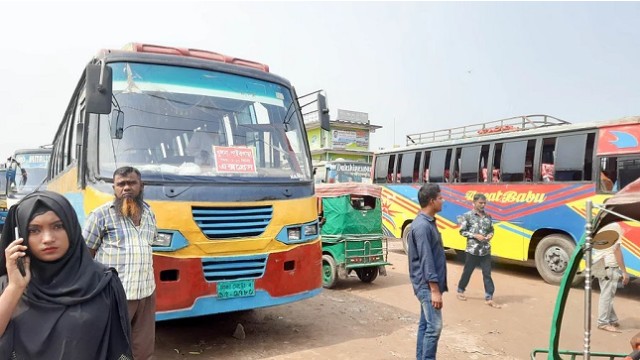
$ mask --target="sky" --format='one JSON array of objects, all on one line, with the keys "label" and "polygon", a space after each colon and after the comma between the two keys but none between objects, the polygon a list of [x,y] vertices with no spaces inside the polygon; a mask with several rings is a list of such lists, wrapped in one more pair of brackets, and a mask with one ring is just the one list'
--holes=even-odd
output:
[{"label": "sky", "polygon": [[102,48],[120,48],[130,41],[209,50],[268,64],[271,72],[290,80],[299,95],[321,89],[326,91],[332,118],[342,109],[369,113],[370,123],[384,127],[370,136],[370,150],[405,145],[405,135],[531,114],[547,114],[574,123],[611,119],[640,114],[640,2],[292,2],[199,2],[175,1],[45,2],[0,2],[0,82],[1,125],[0,156],[8,157],[15,149],[50,145],[86,63]]}]

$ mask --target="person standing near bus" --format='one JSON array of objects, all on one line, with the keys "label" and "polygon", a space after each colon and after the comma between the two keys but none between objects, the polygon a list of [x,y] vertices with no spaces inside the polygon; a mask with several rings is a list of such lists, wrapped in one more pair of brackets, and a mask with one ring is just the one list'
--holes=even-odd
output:
[{"label": "person standing near bus", "polygon": [[139,360],[152,359],[155,342],[155,312],[156,304],[155,283],[153,267],[152,244],[158,236],[155,216],[147,203],[143,201],[143,185],[140,172],[134,167],[125,166],[115,170],[113,177],[113,186],[115,199],[97,208],[89,214],[85,224],[83,234],[89,248],[96,261],[116,269],[125,289],[132,332],[132,344],[134,359]]},{"label": "person standing near bus", "polygon": [[418,193],[418,198],[421,208],[420,212],[412,223],[408,239],[409,272],[414,292],[421,304],[421,312],[417,336],[416,359],[423,360],[432,360],[436,359],[438,343],[443,325],[442,321],[443,293],[448,291],[446,261],[441,235],[437,228],[435,221],[435,215],[442,210],[444,200],[437,184],[426,183],[422,186]]},{"label": "person standing near bus", "polygon": [[458,283],[457,298],[463,301],[468,300],[464,294],[471,276],[476,267],[479,265],[482,271],[485,294],[485,303],[490,306],[496,308],[502,307],[493,301],[493,296],[495,289],[491,274],[491,246],[490,242],[494,235],[494,230],[491,216],[485,212],[485,207],[487,202],[485,194],[480,193],[476,193],[473,198],[474,209],[464,214],[459,218],[460,226],[460,234],[466,238],[467,242],[465,262],[462,274]]},{"label": "person standing near bus", "polygon": [[617,234],[617,238],[611,247],[603,249],[593,249],[592,263],[595,264],[601,262],[601,268],[603,271],[594,271],[594,275],[598,280],[600,288],[597,325],[598,329],[606,331],[620,333],[619,326],[619,321],[613,306],[614,299],[619,283],[623,286],[628,284],[629,280],[629,276],[626,270],[624,259],[621,250],[621,236],[622,231],[618,223],[614,222],[601,228],[599,232],[612,231]]}]

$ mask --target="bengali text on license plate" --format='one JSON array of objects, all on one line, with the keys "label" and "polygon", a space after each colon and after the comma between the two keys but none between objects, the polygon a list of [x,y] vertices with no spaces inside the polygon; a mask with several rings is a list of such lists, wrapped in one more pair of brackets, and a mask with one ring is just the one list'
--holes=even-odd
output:
[{"label": "bengali text on license plate", "polygon": [[255,291],[254,280],[239,280],[235,281],[217,282],[217,289],[218,299],[225,299],[243,297],[255,296]]}]

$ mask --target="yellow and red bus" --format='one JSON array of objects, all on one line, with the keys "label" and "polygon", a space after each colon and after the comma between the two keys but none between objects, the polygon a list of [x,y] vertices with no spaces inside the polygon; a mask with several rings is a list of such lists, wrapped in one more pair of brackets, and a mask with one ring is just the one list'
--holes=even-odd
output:
[{"label": "yellow and red bus", "polygon": [[[577,242],[585,230],[585,201],[589,199],[600,204],[618,189],[640,177],[640,117],[629,117],[616,120],[574,124],[546,115],[530,115],[406,136],[406,146],[376,153],[372,170],[374,183],[382,185],[383,227],[387,236],[403,239],[405,250],[408,231],[419,209],[417,192],[424,182],[439,183],[445,201],[442,212],[438,214],[438,226],[443,235],[444,247],[464,252],[467,240],[460,235],[457,217],[472,209],[472,197],[477,193],[486,194],[488,202],[486,209],[494,219],[495,236],[492,240],[492,255],[496,257],[534,263],[542,278],[549,283],[559,283]],[[632,224],[624,224],[623,251],[626,265],[630,274],[640,277],[640,228]]]},{"label": "yellow and red bus", "polygon": [[[287,80],[270,72],[267,65],[207,51],[145,44],[130,44],[121,50],[101,50],[85,68],[54,138],[47,188],[63,194],[73,203],[82,224],[89,212],[113,198],[112,178],[115,168],[132,165],[141,171],[145,198],[156,215],[160,237],[154,248],[154,268],[157,287],[157,321],[279,305],[309,298],[321,292],[321,253],[311,159],[299,100],[293,87]],[[328,129],[328,113],[324,96],[317,91],[316,96],[322,127]]]}]

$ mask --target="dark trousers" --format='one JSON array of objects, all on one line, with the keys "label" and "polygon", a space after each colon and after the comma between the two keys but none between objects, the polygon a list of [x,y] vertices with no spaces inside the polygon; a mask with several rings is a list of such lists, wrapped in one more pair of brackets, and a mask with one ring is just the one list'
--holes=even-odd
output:
[{"label": "dark trousers", "polygon": [[485,300],[492,300],[494,291],[495,291],[494,284],[491,277],[491,255],[478,256],[466,253],[466,257],[463,271],[458,284],[458,292],[461,293],[465,291],[471,276],[475,268],[479,265],[482,271],[485,294]]},{"label": "dark trousers", "polygon": [[138,300],[127,300],[128,307],[129,319],[131,323],[132,339],[132,345],[133,355],[135,360],[148,360],[153,359],[155,340],[155,321],[156,295],[155,291],[151,296]]}]

